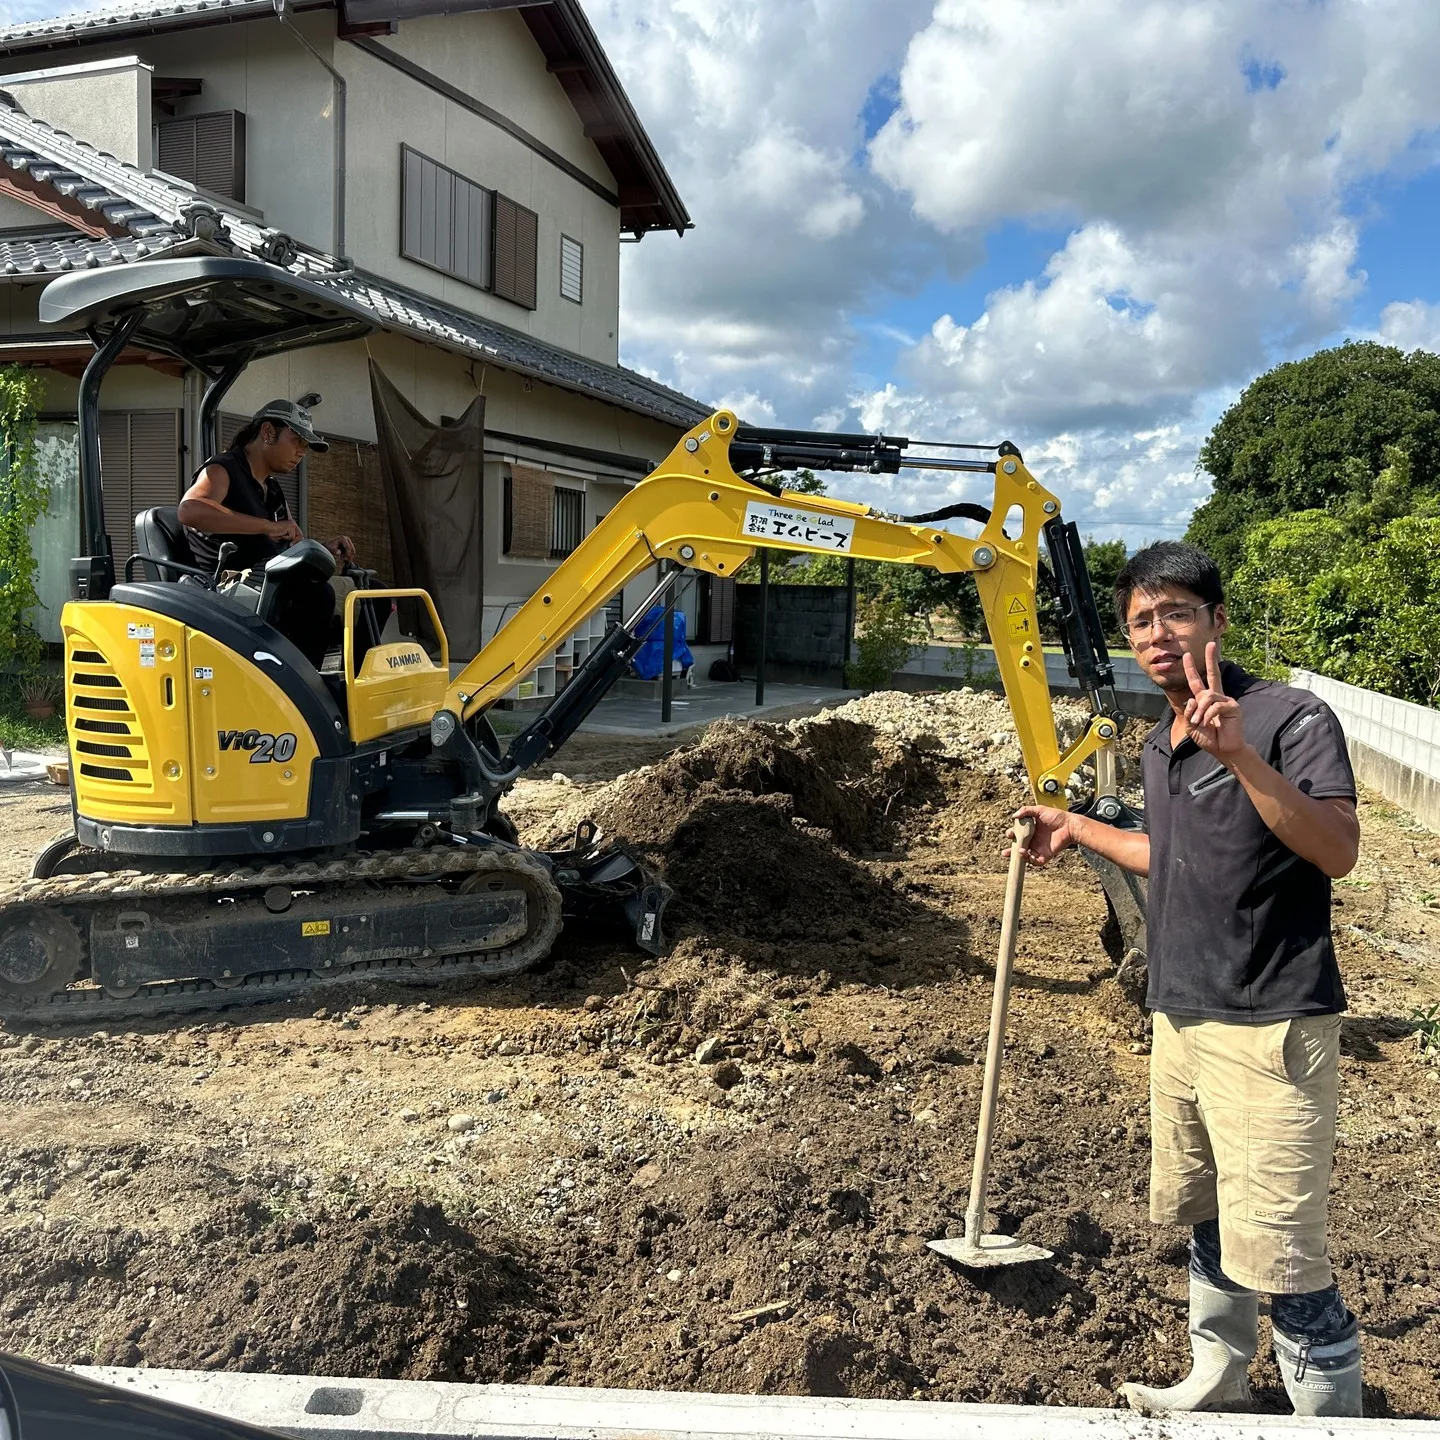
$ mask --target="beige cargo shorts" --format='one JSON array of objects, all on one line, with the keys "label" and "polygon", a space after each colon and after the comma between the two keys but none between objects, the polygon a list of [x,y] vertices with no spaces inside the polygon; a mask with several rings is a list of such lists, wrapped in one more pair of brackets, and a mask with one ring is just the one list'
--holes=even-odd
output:
[{"label": "beige cargo shorts", "polygon": [[1218,1218],[1223,1272],[1235,1283],[1268,1294],[1297,1294],[1326,1288],[1333,1282],[1327,1240],[1327,1203],[1336,1133],[1340,1016],[1325,1015],[1260,1024],[1233,1023],[1165,1016],[1154,1015],[1151,1072],[1152,1152],[1150,1213],[1154,1223],[1191,1225]]}]

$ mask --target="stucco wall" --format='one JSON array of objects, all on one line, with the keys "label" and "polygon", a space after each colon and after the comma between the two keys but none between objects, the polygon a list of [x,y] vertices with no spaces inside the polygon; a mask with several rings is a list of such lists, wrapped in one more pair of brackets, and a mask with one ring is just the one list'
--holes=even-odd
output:
[{"label": "stucco wall", "polygon": [[[321,66],[277,20],[266,20],[150,37],[138,48],[160,75],[201,77],[202,94],[177,103],[177,117],[235,108],[246,115],[246,204],[263,212],[265,222],[310,245],[329,252],[333,244],[333,158],[334,154],[332,82]],[[294,25],[328,58],[335,47],[333,11],[296,15]]]},{"label": "stucco wall", "polygon": [[[614,364],[618,353],[620,211],[507,132],[355,47],[339,44],[336,60],[364,104],[351,104],[352,195],[347,207],[350,251],[359,265],[415,289],[591,358]],[[507,195],[538,214],[537,307],[533,312],[401,256],[401,141],[477,183]],[[378,41],[507,116],[609,188],[615,185],[556,79],[544,69],[544,58],[517,15],[503,11],[405,22],[397,35]],[[559,294],[560,242],[563,232],[584,246],[583,302],[577,305]]]},{"label": "stucco wall", "polygon": [[0,85],[11,93],[26,113],[144,170],[152,164],[151,69],[132,55],[104,61],[27,71],[12,65],[12,76],[0,79]]},{"label": "stucco wall", "polygon": [[[335,36],[333,11],[294,17],[306,37],[343,73],[348,86],[346,250],[356,264],[418,291],[588,357],[614,364],[618,353],[620,211],[507,132]],[[246,113],[247,205],[262,212],[264,221],[323,251],[333,249],[333,98],[331,77],[278,22],[270,18],[150,37],[128,44],[160,76],[199,76],[202,95],[177,102],[177,116],[235,108]],[[481,184],[510,196],[539,215],[536,310],[531,311],[400,256],[401,141]],[[612,190],[616,184],[518,14],[499,11],[406,21],[396,35],[378,41],[500,112]],[[130,146],[150,157],[149,88],[143,84],[144,123],[123,119],[112,136],[106,118],[116,103],[92,76],[85,94],[56,91],[51,113],[33,112],[113,153]],[[562,232],[584,246],[584,298],[578,305],[559,295],[559,251]],[[98,45],[88,52],[90,64],[119,57],[124,47]],[[126,115],[142,105],[132,76]]]},{"label": "stucco wall", "polygon": [[41,226],[53,227],[58,230],[64,226],[64,222],[32,205],[8,195],[0,195],[0,230],[20,229]]}]

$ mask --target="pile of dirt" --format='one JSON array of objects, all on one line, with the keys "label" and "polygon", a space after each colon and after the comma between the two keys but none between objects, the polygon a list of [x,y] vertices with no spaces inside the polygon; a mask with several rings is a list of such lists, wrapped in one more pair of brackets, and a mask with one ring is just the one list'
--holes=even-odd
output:
[{"label": "pile of dirt", "polygon": [[[556,841],[582,817],[595,818],[603,833],[638,850],[676,892],[669,920],[673,930],[718,943],[741,938],[830,945],[872,941],[925,918],[898,894],[891,880],[858,862],[898,856],[917,844],[936,843],[940,834],[963,841],[974,866],[998,870],[1014,809],[1026,799],[1023,766],[1013,732],[1000,729],[1006,707],[993,696],[966,690],[935,696],[875,695],[812,718],[781,724],[729,721],[713,726],[700,741],[566,805],[553,819],[547,840]],[[1066,719],[1077,730],[1084,714]]]},{"label": "pile of dirt", "polygon": [[[72,1357],[85,1363],[409,1378],[504,1382],[528,1373],[527,1343],[546,1316],[542,1298],[526,1278],[514,1239],[480,1238],[432,1201],[392,1194],[299,1218],[271,1191],[211,1169],[202,1221],[180,1234],[138,1224],[52,1224],[0,1229],[0,1269],[16,1279],[6,1288],[5,1317],[33,1332],[65,1333],[76,1316],[105,1316]],[[117,1167],[140,1169],[145,1155],[112,1151]],[[58,1154],[32,1153],[31,1161],[64,1163]]]}]

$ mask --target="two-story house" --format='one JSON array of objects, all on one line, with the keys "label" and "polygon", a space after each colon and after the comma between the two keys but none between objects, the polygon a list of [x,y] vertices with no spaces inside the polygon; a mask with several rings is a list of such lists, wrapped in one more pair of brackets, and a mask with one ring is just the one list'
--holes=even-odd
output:
[{"label": "two-story house", "polygon": [[[485,636],[706,410],[697,402],[618,365],[619,246],[658,229],[685,230],[688,214],[576,0],[141,0],[131,5],[0,28],[0,360],[47,368],[42,452],[52,479],[52,512],[37,532],[45,628],[54,639],[68,556],[79,552],[73,423],[77,378],[90,350],[86,337],[42,333],[36,318],[37,294],[57,272],[198,252],[239,253],[318,279],[379,328],[367,338],[254,364],[226,398],[226,433],[268,398],[320,392],[317,422],[334,444],[308,459],[292,500],[309,534],[351,533],[365,563],[389,572],[389,527],[380,479],[368,365],[372,359],[415,408],[434,420],[460,415],[477,395],[485,396],[483,512]],[[136,510],[174,501],[204,457],[197,452],[200,379],[159,354],[127,353],[102,390],[107,531],[123,557]]]}]

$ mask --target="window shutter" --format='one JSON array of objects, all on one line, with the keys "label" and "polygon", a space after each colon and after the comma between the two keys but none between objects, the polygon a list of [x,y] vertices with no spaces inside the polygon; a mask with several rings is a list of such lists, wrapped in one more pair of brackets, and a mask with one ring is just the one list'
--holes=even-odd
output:
[{"label": "window shutter", "polygon": [[200,187],[243,203],[245,199],[245,115],[241,112],[229,110],[195,116],[196,138],[196,170],[194,183]]},{"label": "window shutter", "polygon": [[510,479],[510,517],[508,554],[522,558],[549,559],[551,555],[554,517],[554,484],[549,472],[532,467],[513,464]]},{"label": "window shutter", "polygon": [[180,411],[102,412],[100,431],[105,520],[118,570],[135,548],[134,519],[139,512],[157,506],[174,505],[179,497]]},{"label": "window shutter", "polygon": [[157,162],[161,170],[198,187],[243,203],[245,199],[245,117],[243,112],[228,110],[166,120],[157,126],[158,151]]},{"label": "window shutter", "polygon": [[196,170],[196,128],[194,119],[188,117],[162,122],[157,128],[158,148],[157,163],[159,168],[166,173],[193,183]]},{"label": "window shutter", "polygon": [[408,147],[402,147],[402,255],[483,289],[491,289],[494,212],[494,193]]},{"label": "window shutter", "polygon": [[495,197],[493,290],[496,295],[530,309],[536,308],[538,215],[498,192]]},{"label": "window shutter", "polygon": [[533,310],[537,302],[537,273],[538,217],[536,213],[523,207],[516,206],[516,288],[513,298],[521,305]]},{"label": "window shutter", "polygon": [[229,448],[234,439],[249,421],[249,417],[233,415],[223,412],[219,415],[217,428],[219,449],[223,452]]},{"label": "window shutter", "polygon": [[560,292],[563,298],[581,304],[583,297],[583,248],[582,243],[562,234],[560,249]]},{"label": "window shutter", "polygon": [[130,509],[129,419],[126,413],[102,412],[100,418],[101,471],[104,503],[105,528],[120,565],[133,549],[133,513]]}]

